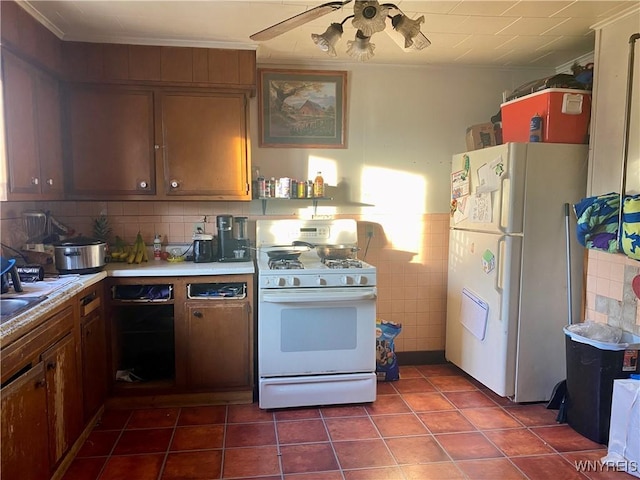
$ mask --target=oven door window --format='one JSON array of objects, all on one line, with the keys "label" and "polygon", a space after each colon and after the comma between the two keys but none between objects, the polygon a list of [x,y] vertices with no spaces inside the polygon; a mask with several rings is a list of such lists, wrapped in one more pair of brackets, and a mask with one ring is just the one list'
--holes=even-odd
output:
[{"label": "oven door window", "polygon": [[325,307],[312,308],[293,308],[283,310],[281,316],[281,352],[310,352],[316,351],[327,352],[357,349],[357,312],[355,307]]}]

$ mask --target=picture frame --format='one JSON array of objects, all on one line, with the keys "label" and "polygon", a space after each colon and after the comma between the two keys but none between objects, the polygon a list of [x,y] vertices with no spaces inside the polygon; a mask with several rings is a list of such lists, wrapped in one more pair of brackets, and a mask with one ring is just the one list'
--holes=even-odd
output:
[{"label": "picture frame", "polygon": [[309,148],[346,148],[346,129],[347,71],[294,70],[262,68],[258,70],[259,147]]}]

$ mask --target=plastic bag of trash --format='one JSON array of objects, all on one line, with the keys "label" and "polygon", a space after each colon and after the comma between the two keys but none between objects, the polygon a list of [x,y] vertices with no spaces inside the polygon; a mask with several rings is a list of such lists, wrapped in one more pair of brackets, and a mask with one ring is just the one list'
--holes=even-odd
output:
[{"label": "plastic bag of trash", "polygon": [[595,341],[610,343],[616,343],[620,342],[623,333],[622,329],[605,324],[591,321],[585,321],[587,322],[573,324],[566,327],[566,329],[570,332]]}]

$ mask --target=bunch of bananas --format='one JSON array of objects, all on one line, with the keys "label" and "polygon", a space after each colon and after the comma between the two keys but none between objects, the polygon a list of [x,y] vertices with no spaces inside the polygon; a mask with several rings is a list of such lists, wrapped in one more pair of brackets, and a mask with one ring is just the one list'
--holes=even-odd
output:
[{"label": "bunch of bananas", "polygon": [[134,263],[139,264],[148,261],[147,249],[144,241],[139,231],[135,242],[132,249],[131,249],[127,258],[127,263],[131,264]]},{"label": "bunch of bananas", "polygon": [[148,255],[146,245],[139,231],[133,245],[128,245],[118,236],[115,237],[115,244],[110,253],[113,262],[126,262],[130,264],[136,263],[137,264],[148,261]]},{"label": "bunch of bananas", "polygon": [[131,247],[124,242],[121,237],[117,236],[115,238],[115,244],[111,247],[110,252],[111,262],[122,262],[126,261],[130,253]]}]

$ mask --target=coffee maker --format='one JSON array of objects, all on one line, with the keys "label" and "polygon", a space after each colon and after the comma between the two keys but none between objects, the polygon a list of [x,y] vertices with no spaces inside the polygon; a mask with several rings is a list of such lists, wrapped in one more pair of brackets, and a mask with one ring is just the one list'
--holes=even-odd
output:
[{"label": "coffee maker", "polygon": [[216,258],[217,262],[235,262],[248,261],[252,258],[249,253],[249,240],[247,230],[247,217],[234,217],[230,215],[221,215],[216,217],[216,223],[218,231],[218,248]]},{"label": "coffee maker", "polygon": [[217,262],[233,261],[234,259],[235,242],[233,238],[233,216],[229,215],[220,215],[216,217],[216,224],[218,232],[218,246],[216,258]]}]

